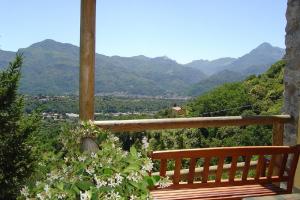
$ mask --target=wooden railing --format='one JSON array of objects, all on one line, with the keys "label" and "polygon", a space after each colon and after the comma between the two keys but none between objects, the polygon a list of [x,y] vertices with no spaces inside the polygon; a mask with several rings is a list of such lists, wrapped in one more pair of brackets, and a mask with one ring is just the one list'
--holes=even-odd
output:
[{"label": "wooden railing", "polygon": [[[102,128],[117,132],[134,131],[154,130],[169,129],[192,128],[220,127],[225,126],[234,126],[257,125],[273,125],[272,142],[273,146],[283,146],[284,124],[292,121],[291,115],[272,115],[270,116],[237,116],[215,117],[206,117],[184,118],[176,118],[154,119],[127,120],[118,120],[98,121],[94,121],[94,124],[101,128]],[[182,169],[180,173],[183,178],[188,175],[188,169]],[[204,171],[201,167],[195,169],[195,175],[200,174]],[[213,173],[217,170],[217,166],[210,166],[211,172]],[[174,175],[174,171],[167,171],[166,175],[170,177]],[[255,161],[250,164],[250,168],[256,168],[257,162]],[[237,164],[237,168],[244,168],[244,163],[242,162]],[[223,165],[225,171],[230,169],[230,166]],[[278,168],[273,170],[278,171]],[[280,163],[280,160],[276,161]]]},{"label": "wooden railing", "polygon": [[116,120],[98,121],[94,121],[94,124],[101,128],[107,129],[113,131],[119,132],[130,131],[158,130],[165,129],[195,128],[217,127],[228,126],[234,126],[257,125],[273,125],[273,139],[272,144],[275,146],[279,146],[283,145],[283,140],[284,124],[291,122],[292,119],[290,115],[272,115],[270,116],[237,116],[215,117],[205,117],[183,118],[175,118],[153,119],[127,120]]}]

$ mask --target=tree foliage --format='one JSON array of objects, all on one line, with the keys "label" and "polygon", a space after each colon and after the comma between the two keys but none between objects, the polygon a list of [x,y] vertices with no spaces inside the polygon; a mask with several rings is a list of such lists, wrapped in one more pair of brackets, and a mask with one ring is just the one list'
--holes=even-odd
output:
[{"label": "tree foliage", "polygon": [[37,115],[25,116],[23,110],[24,107],[23,98],[17,94],[18,85],[21,75],[21,68],[23,61],[22,55],[17,55],[15,61],[11,62],[6,70],[0,71],[0,199],[15,199],[20,188],[26,179],[32,173],[33,158],[31,155],[30,147],[27,143],[29,136],[37,129],[38,121],[39,121]]}]

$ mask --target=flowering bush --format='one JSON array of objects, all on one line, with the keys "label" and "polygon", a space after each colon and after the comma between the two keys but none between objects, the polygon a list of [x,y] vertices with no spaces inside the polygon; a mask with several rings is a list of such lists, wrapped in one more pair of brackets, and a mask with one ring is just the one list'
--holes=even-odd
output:
[{"label": "flowering bush", "polygon": [[[118,138],[107,132],[102,131],[90,123],[84,123],[80,127],[62,134],[60,141],[63,146],[62,150],[51,158],[46,159],[44,163],[40,163],[41,166],[50,166],[50,170],[44,175],[42,179],[29,184],[21,190],[21,195],[18,199],[78,199],[82,200],[97,199],[110,199],[114,200],[121,199],[132,200],[137,199],[141,200],[146,199],[151,199],[148,188],[160,183],[162,186],[166,186],[166,180],[162,179],[158,176],[149,176],[148,172],[152,170],[153,164],[151,160],[147,157],[147,153],[144,148],[140,153],[132,146],[129,152],[121,150]],[[94,138],[101,149],[94,153],[80,152],[80,146],[81,142],[84,137]],[[147,147],[147,140],[144,139],[144,147]]]}]

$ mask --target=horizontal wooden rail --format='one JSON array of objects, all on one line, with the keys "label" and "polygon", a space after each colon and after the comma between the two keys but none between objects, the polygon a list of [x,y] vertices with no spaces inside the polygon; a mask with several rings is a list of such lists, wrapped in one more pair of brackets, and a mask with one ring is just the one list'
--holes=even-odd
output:
[{"label": "horizontal wooden rail", "polygon": [[287,123],[291,121],[291,115],[272,115],[270,116],[237,116],[215,117],[205,117],[183,118],[175,118],[153,119],[125,120],[118,120],[98,121],[94,121],[94,124],[101,128],[107,129],[113,131],[132,131],[155,130],[168,129],[191,128],[218,127],[227,126],[233,126],[256,125],[267,125],[282,124]]},{"label": "horizontal wooden rail", "polygon": [[[187,179],[187,177],[189,173],[189,169],[181,169],[180,171],[180,175],[182,179]],[[217,170],[218,165],[212,165],[214,166],[209,166],[209,175],[215,175]],[[197,167],[199,168],[195,168],[195,177],[200,177],[203,172],[203,167]],[[223,167],[223,173],[229,171],[231,167],[231,164],[224,164]],[[245,164],[245,162],[238,162],[237,165],[237,170],[241,170],[244,168]],[[251,161],[249,167],[249,169],[255,169],[257,165],[257,161]],[[168,178],[169,176],[171,180],[174,174],[174,172],[173,170],[171,171],[166,171],[166,175]],[[153,172],[152,175],[159,175],[159,172]]]}]

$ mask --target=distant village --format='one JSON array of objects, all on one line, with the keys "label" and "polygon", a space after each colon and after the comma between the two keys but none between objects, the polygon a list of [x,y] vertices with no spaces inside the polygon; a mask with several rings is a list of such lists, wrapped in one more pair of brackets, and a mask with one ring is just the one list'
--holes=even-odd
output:
[{"label": "distant village", "polygon": [[[45,120],[63,121],[67,120],[74,121],[78,119],[80,114],[76,113],[65,113],[47,112],[43,112],[41,117]],[[157,111],[150,111],[146,112],[120,112],[100,113],[95,113],[95,117],[99,116],[111,118],[112,117],[128,116],[135,115],[141,115],[145,114],[150,116],[154,116],[157,112]],[[40,102],[57,101],[64,99],[70,98],[70,96],[50,96],[41,95],[37,96],[30,96],[30,98],[36,100]],[[185,110],[175,104],[174,106],[169,109],[172,113],[181,115],[185,113]]]}]

